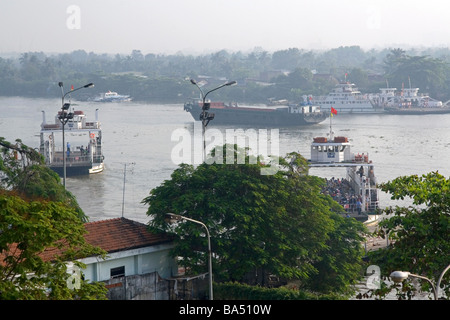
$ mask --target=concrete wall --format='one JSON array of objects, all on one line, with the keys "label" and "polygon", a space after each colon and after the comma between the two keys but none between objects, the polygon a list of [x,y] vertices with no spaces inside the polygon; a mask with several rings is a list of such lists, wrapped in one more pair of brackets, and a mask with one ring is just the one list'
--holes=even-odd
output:
[{"label": "concrete wall", "polygon": [[115,278],[105,281],[104,282],[109,291],[107,296],[109,300],[169,300],[169,280],[162,279],[157,272],[147,273],[147,274],[127,276],[123,277]]}]

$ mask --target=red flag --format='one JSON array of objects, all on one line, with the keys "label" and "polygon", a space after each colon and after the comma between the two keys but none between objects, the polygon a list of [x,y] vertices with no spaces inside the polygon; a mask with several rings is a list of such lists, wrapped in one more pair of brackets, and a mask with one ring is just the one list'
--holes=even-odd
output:
[{"label": "red flag", "polygon": [[337,110],[332,107],[331,108],[331,113],[335,115],[337,115]]},{"label": "red flag", "polygon": [[71,86],[71,90],[74,90],[74,86],[72,84]]}]

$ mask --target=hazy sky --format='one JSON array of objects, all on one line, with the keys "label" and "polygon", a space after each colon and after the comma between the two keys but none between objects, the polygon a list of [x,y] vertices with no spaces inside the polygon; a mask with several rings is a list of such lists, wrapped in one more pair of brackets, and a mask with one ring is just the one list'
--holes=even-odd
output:
[{"label": "hazy sky", "polygon": [[271,51],[290,48],[321,49],[358,45],[365,49],[398,46],[450,46],[450,1],[446,0],[249,0],[13,0],[0,0],[0,53],[33,51],[54,52],[69,52],[80,49],[97,53],[120,53],[129,54],[133,50],[140,50],[144,53],[203,53],[225,49],[231,51],[248,51],[258,47]]}]

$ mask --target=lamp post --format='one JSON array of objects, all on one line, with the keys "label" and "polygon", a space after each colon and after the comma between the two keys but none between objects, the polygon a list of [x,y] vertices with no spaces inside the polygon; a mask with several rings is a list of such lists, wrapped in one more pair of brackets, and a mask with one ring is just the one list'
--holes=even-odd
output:
[{"label": "lamp post", "polygon": [[396,283],[400,283],[407,279],[409,276],[426,280],[427,281],[431,284],[433,291],[435,301],[436,300],[438,300],[438,297],[440,285],[442,279],[446,271],[450,269],[450,265],[449,264],[442,272],[436,284],[436,288],[433,284],[431,280],[423,276],[418,275],[410,273],[410,272],[399,271],[395,271],[390,274],[391,279]]},{"label": "lamp post", "polygon": [[230,81],[223,84],[211,90],[209,90],[205,95],[202,90],[198,84],[194,79],[190,79],[190,82],[194,85],[200,90],[202,98],[202,112],[200,115],[200,119],[202,122],[202,129],[203,151],[203,161],[207,160],[206,159],[206,152],[205,131],[206,127],[210,121],[214,119],[214,113],[211,113],[206,110],[210,110],[210,103],[206,103],[206,96],[210,93],[223,87],[227,86],[231,86],[237,84],[237,82],[235,81]]},{"label": "lamp post", "polygon": [[61,89],[62,95],[62,102],[61,113],[58,117],[62,125],[62,133],[63,155],[63,185],[65,189],[66,183],[66,165],[65,142],[65,125],[69,120],[73,118],[73,113],[68,112],[69,106],[70,108],[70,103],[65,103],[64,100],[66,95],[75,91],[85,88],[93,87],[95,85],[92,83],[90,83],[78,88],[74,89],[71,90],[65,93],[64,94],[63,82],[59,82],[58,84]]},{"label": "lamp post", "polygon": [[209,231],[207,227],[204,223],[201,222],[187,217],[172,213],[166,213],[166,217],[167,216],[172,220],[178,221],[181,220],[185,220],[193,222],[202,225],[206,230],[208,241],[208,248],[209,264],[208,268],[209,272],[209,300],[213,300],[213,295],[212,264],[212,255],[211,246],[210,235]]}]

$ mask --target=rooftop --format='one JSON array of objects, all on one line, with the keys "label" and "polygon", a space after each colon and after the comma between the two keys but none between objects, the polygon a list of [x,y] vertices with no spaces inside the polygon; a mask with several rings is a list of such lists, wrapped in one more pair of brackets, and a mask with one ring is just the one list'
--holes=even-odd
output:
[{"label": "rooftop", "polygon": [[[85,237],[87,243],[100,248],[109,253],[151,246],[169,242],[173,240],[168,235],[164,234],[154,234],[149,232],[145,224],[124,218],[116,218],[112,219],[104,220],[93,222],[85,223],[86,232]],[[52,259],[53,256],[59,254],[61,251],[55,248],[47,248],[44,252],[40,254],[44,261],[48,261]],[[0,263],[4,260],[0,258]]]}]

